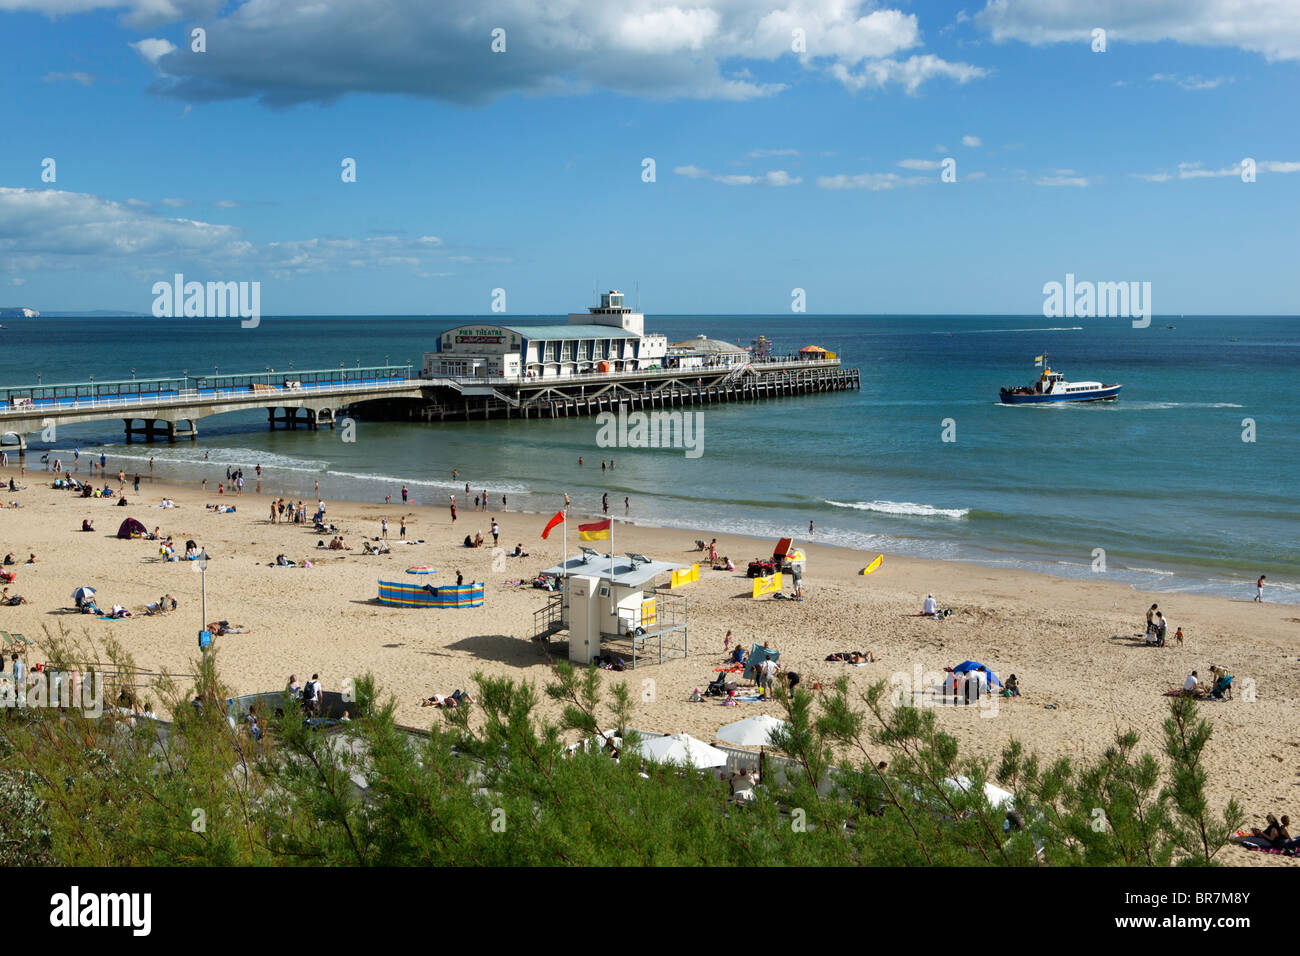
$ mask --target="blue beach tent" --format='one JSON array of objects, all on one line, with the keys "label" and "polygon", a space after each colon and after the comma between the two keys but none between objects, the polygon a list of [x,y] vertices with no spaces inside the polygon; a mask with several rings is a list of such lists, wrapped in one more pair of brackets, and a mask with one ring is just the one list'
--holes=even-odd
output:
[{"label": "blue beach tent", "polygon": [[982,671],[986,674],[988,682],[990,686],[1003,686],[1002,683],[995,673],[984,665],[978,662],[968,660],[960,664],[953,668],[954,673],[966,673],[976,671]]},{"label": "blue beach tent", "polygon": [[766,649],[760,644],[755,643],[746,659],[745,668],[742,675],[745,680],[756,680],[759,672],[759,666],[769,658],[775,661],[779,661],[779,651]]}]

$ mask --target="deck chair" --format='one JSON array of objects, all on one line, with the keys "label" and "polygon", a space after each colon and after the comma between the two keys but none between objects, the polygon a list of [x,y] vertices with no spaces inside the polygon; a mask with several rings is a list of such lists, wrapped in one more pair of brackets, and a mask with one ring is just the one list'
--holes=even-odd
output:
[{"label": "deck chair", "polygon": [[20,646],[15,642],[14,642],[10,634],[5,631],[0,631],[0,638],[5,642],[5,646],[12,647]]},{"label": "deck chair", "polygon": [[34,647],[35,643],[23,635],[18,633],[15,633],[10,636],[16,642],[21,642],[21,644],[30,647]]}]

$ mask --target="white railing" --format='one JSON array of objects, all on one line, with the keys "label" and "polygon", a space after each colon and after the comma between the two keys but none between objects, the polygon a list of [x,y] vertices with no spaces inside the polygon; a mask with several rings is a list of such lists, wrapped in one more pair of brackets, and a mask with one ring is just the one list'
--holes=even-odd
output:
[{"label": "white railing", "polygon": [[273,391],[247,391],[247,386],[200,391],[193,389],[183,390],[176,395],[157,397],[135,395],[85,396],[56,399],[49,403],[30,403],[10,406],[0,401],[0,417],[27,417],[37,414],[146,407],[153,408],[224,402],[234,400],[256,405],[267,400],[275,401],[290,396],[297,399],[313,394],[328,393],[365,393],[408,389],[423,384],[417,378],[403,381],[365,384],[353,382],[309,383],[293,390],[277,388]]}]

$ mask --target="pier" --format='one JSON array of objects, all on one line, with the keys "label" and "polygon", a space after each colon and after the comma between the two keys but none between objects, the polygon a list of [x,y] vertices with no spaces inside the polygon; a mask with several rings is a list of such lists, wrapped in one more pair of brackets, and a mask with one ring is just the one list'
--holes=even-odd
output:
[{"label": "pier", "polygon": [[367,401],[358,414],[373,418],[430,422],[497,418],[555,418],[616,412],[621,405],[633,410],[697,407],[725,402],[752,401],[860,389],[859,369],[842,368],[838,360],[814,361],[792,358],[748,363],[739,367],[696,368],[562,376],[545,378],[429,380],[436,383],[422,403],[385,399]]},{"label": "pier", "polygon": [[0,447],[14,448],[25,458],[28,435],[63,426],[117,419],[122,420],[127,441],[196,440],[199,420],[215,415],[266,408],[269,428],[332,428],[343,414],[371,419],[432,422],[494,418],[552,418],[613,412],[622,404],[633,410],[679,408],[738,401],[754,401],[861,388],[858,369],[843,369],[838,361],[791,357],[757,360],[740,365],[539,376],[416,376],[410,366],[385,366],[194,376],[0,387]]}]

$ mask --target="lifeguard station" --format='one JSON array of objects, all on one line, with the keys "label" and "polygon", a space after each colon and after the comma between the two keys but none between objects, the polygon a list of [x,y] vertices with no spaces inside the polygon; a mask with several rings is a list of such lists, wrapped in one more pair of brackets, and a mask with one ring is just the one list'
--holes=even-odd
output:
[{"label": "lifeguard station", "polygon": [[549,642],[555,634],[568,631],[568,660],[588,665],[605,651],[622,658],[632,667],[687,656],[687,598],[656,590],[656,582],[671,575],[678,565],[654,560],[635,552],[617,558],[582,546],[581,554],[543,572],[560,579],[561,589],[544,608],[535,613],[534,640]]}]

